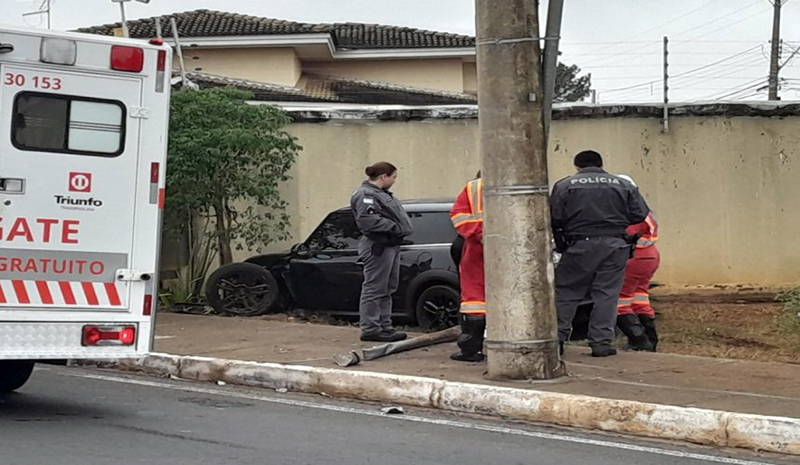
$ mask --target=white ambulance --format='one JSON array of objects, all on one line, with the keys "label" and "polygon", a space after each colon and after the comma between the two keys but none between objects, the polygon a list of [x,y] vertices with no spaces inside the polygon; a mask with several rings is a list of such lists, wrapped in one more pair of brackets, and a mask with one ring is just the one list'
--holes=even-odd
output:
[{"label": "white ambulance", "polygon": [[141,41],[100,36],[7,27],[0,25],[0,392],[14,390],[26,383],[35,362],[132,357],[146,354],[151,348],[156,297],[161,215],[163,209],[169,101],[171,50],[159,40]]}]

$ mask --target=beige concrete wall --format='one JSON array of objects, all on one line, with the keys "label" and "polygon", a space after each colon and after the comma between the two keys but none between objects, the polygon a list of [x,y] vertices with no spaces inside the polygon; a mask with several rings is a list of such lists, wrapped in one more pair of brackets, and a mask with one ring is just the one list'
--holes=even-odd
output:
[{"label": "beige concrete wall", "polygon": [[466,62],[462,64],[463,80],[463,92],[477,92],[477,74],[476,63]]},{"label": "beige concrete wall", "polygon": [[[610,118],[606,119],[555,121],[551,143],[551,182],[572,172],[572,155],[588,147],[604,153],[609,172],[631,174],[637,181],[660,222],[663,263],[656,279],[676,290],[688,286],[738,285],[776,287],[800,282],[800,249],[795,246],[795,235],[800,229],[800,216],[795,211],[795,203],[800,197],[800,183],[796,180],[800,158],[800,134],[797,130],[799,118],[672,118],[669,134],[662,134],[658,119]],[[291,204],[292,232],[297,240],[305,238],[329,211],[347,205],[350,194],[363,178],[363,167],[374,161],[388,160],[400,167],[400,177],[395,190],[400,198],[453,197],[478,168],[478,136],[476,120],[438,120],[419,122],[331,122],[319,124],[301,123],[289,127],[304,148],[292,175],[296,178],[284,187],[284,196]],[[288,244],[273,244],[270,249],[281,249]]]},{"label": "beige concrete wall", "polygon": [[308,73],[382,82],[428,89],[460,92],[464,91],[464,79],[461,59],[424,59],[402,60],[358,60],[323,62],[303,61],[303,69]]},{"label": "beige concrete wall", "polygon": [[604,153],[609,171],[630,174],[636,180],[660,223],[660,247],[663,256],[662,267],[657,276],[658,280],[678,288],[683,286],[728,284],[776,286],[800,282],[800,250],[795,245],[795,235],[800,229],[800,215],[795,213],[795,203],[800,197],[800,183],[796,181],[800,159],[799,118],[673,118],[670,122],[670,132],[663,135],[658,119],[606,119],[558,122],[552,140],[552,180],[571,172],[571,155],[582,149],[593,148]]},{"label": "beige concrete wall", "polygon": [[[206,73],[252,80],[290,86],[295,86],[302,72],[301,67],[301,62],[292,48],[250,48],[228,49],[203,49],[186,47],[184,51],[184,61],[188,71],[201,71]],[[174,67],[179,67],[176,60]]]}]

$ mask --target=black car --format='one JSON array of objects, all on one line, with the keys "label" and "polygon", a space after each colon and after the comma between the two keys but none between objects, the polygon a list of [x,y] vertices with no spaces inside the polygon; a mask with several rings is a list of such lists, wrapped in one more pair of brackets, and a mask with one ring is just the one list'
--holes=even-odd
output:
[{"label": "black car", "polygon": [[[342,315],[357,315],[362,281],[362,266],[359,262],[357,248],[361,236],[349,207],[329,214],[304,242],[295,245],[289,252],[258,255],[243,262],[225,266],[212,273],[206,287],[207,301],[219,312],[240,315],[254,315],[296,307],[306,310]],[[402,202],[416,231],[407,239],[412,243],[401,247],[400,287],[394,296],[394,316],[428,329],[439,329],[457,324],[460,299],[457,270],[449,251],[456,234],[449,217],[452,200],[414,200]]]}]

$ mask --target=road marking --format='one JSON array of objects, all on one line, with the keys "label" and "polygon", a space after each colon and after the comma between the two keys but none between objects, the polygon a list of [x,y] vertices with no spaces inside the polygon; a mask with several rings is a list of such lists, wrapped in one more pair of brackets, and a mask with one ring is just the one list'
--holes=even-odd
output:
[{"label": "road marking", "polygon": [[686,459],[736,465],[773,465],[766,462],[757,462],[717,456],[685,452],[638,445],[591,439],[560,434],[537,432],[451,420],[429,418],[410,415],[387,415],[381,412],[341,406],[263,396],[245,393],[171,383],[166,381],[159,382],[86,373],[62,373],[67,376],[152,387],[212,395],[232,397],[284,405],[384,418],[390,420],[406,421],[482,431],[544,439],[645,453]]}]

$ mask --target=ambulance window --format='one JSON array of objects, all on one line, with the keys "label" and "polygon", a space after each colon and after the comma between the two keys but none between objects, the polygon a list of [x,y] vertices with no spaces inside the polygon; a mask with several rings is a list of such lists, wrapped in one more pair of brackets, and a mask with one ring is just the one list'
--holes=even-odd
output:
[{"label": "ambulance window", "polygon": [[73,101],[70,110],[70,116],[68,142],[68,150],[73,151],[84,151],[102,153],[116,153],[119,149],[122,142],[121,138],[122,108],[115,104],[81,101]]},{"label": "ambulance window", "polygon": [[120,102],[50,94],[25,92],[18,94],[15,100],[12,128],[12,142],[19,150],[50,152],[114,157],[122,153],[124,142],[125,108]]}]

